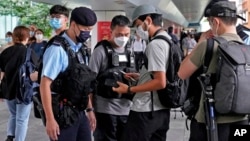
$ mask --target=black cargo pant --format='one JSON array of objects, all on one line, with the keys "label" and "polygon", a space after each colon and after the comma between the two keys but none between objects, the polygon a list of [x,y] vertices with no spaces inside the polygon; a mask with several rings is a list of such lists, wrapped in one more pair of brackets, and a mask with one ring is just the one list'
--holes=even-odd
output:
[{"label": "black cargo pant", "polygon": [[102,113],[95,112],[97,123],[96,129],[94,133],[94,141],[120,141],[121,135],[124,129],[125,125],[127,121],[128,116],[126,115],[113,115]]},{"label": "black cargo pant", "polygon": [[139,70],[142,65],[144,57],[144,53],[142,52],[134,52],[135,56],[135,62],[136,70],[139,71]]},{"label": "black cargo pant", "polygon": [[169,128],[170,113],[170,109],[163,109],[165,110],[154,111],[153,113],[149,112],[140,112],[130,111],[129,117],[124,132],[123,132],[121,141],[166,141],[166,134]]},{"label": "black cargo pant", "polygon": [[[190,136],[189,141],[207,141],[207,134],[206,127],[205,123],[199,123],[194,119],[192,119],[190,127]],[[230,134],[230,126],[233,125],[248,125],[248,120],[243,121],[231,123],[219,124],[217,125],[218,131],[218,141],[231,141],[229,140]]]}]

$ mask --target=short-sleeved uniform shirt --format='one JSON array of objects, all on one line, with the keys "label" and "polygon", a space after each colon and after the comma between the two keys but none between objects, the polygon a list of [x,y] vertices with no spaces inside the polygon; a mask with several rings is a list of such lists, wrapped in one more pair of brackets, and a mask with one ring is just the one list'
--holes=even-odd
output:
[{"label": "short-sleeved uniform shirt", "polygon": [[[161,39],[157,39],[150,41],[145,51],[145,55],[147,56],[148,60],[148,69],[146,69],[144,65],[140,71],[140,75],[138,83],[138,85],[145,83],[148,81],[152,80],[151,76],[152,72],[159,71],[166,72],[168,66],[169,50],[169,44],[165,41]],[[151,94],[150,90],[145,92],[140,92],[136,93],[133,99],[133,104],[131,109],[132,111],[141,112],[148,112],[152,111],[152,105]],[[156,110],[167,109],[160,103],[158,95],[155,90],[154,92],[153,90],[154,111],[158,111]],[[171,37],[166,33],[168,32],[160,32],[155,36],[160,35],[162,35],[167,37],[167,38],[171,39]]]},{"label": "short-sleeved uniform shirt", "polygon": [[[41,77],[45,76],[51,79],[51,80],[55,80],[55,79],[59,74],[61,72],[65,71],[68,66],[68,57],[67,53],[64,49],[60,44],[53,43],[52,45],[47,48],[43,56],[43,65]],[[63,37],[69,42],[70,46],[70,47],[74,52],[78,52],[82,45],[82,43],[77,43],[77,44],[69,38],[69,36],[65,33],[61,36]]]},{"label": "short-sleeved uniform shirt", "polygon": [[[193,51],[193,52],[190,57],[191,62],[196,66],[199,68],[204,62],[205,53],[207,45],[207,41],[204,41],[197,45],[197,46]],[[237,115],[232,116],[224,115],[217,115],[216,117],[217,123],[228,123],[235,122],[248,119],[245,117],[247,116]],[[217,54],[218,43],[216,42],[215,41],[213,51],[213,55],[208,69],[207,73],[216,73],[218,55]],[[200,103],[200,106],[197,112],[195,117],[198,122],[205,122],[205,116],[203,102],[204,95],[202,95]],[[238,35],[236,34],[228,33],[226,33],[220,36],[229,41],[234,40],[242,42],[242,41]]]}]

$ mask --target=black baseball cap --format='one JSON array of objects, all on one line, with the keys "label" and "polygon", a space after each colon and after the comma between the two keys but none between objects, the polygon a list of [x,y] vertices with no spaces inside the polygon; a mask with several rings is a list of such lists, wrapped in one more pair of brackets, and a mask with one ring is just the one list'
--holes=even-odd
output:
[{"label": "black baseball cap", "polygon": [[208,5],[205,11],[204,16],[207,17],[211,17],[209,16],[216,17],[235,17],[240,18],[244,20],[245,20],[244,18],[238,15],[237,14],[237,10],[236,6],[234,2],[226,1],[220,1],[218,2],[210,3],[210,5]]}]

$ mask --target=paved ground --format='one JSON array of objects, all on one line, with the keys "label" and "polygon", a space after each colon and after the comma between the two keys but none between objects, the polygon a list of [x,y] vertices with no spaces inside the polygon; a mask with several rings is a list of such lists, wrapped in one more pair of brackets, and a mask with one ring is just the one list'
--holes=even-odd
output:
[{"label": "paved ground", "polygon": [[[188,141],[188,137],[189,133],[186,129],[185,126],[185,117],[182,117],[182,114],[179,112],[171,112],[171,119],[170,130],[167,134],[168,138],[167,141]],[[26,141],[48,141],[48,138],[45,132],[45,129],[42,124],[41,120],[34,118],[33,113],[32,111],[30,118],[28,131]],[[6,137],[6,127],[8,115],[8,110],[7,112],[6,106],[4,102],[0,102],[0,141],[4,141],[4,140]],[[176,113],[176,117],[175,119],[175,115]]]}]

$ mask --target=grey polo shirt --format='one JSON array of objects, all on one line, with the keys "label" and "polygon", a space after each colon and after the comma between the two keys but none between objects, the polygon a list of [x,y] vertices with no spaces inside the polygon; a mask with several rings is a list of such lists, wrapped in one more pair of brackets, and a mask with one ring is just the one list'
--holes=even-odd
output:
[{"label": "grey polo shirt", "polygon": [[[140,71],[140,77],[138,83],[138,85],[142,84],[148,81],[152,80],[150,74],[155,71],[161,71],[166,72],[167,66],[168,68],[169,48],[169,44],[165,41],[161,39],[155,39],[149,43],[145,51],[145,53],[148,59],[148,71],[144,66]],[[147,112],[152,111],[152,105],[151,94],[150,90],[145,92],[141,92],[137,93],[136,94],[133,99],[133,104],[131,109],[132,111],[141,112]],[[153,90],[154,109],[155,111],[163,109],[167,109],[160,103],[158,95],[155,90],[154,92]],[[161,32],[156,35],[163,35],[170,39],[172,38],[166,33],[168,32]]]}]

